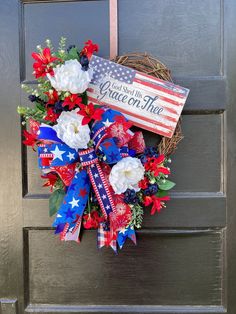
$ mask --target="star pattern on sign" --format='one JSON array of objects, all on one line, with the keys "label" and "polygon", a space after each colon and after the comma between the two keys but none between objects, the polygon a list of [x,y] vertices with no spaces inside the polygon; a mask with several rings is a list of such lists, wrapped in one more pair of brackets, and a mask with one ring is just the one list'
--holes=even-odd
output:
[{"label": "star pattern on sign", "polygon": [[70,152],[69,152],[67,156],[68,157],[70,161],[75,159],[75,154]]},{"label": "star pattern on sign", "polygon": [[73,197],[71,202],[67,202],[70,204],[71,204],[72,208],[77,207],[79,207],[78,202],[79,204],[79,199],[77,199],[77,200]]},{"label": "star pattern on sign", "polygon": [[101,189],[103,187],[101,183],[99,185],[98,183],[98,188]]},{"label": "star pattern on sign", "polygon": [[99,174],[98,176],[98,173],[95,173],[94,176],[94,178],[98,178]]},{"label": "star pattern on sign", "polygon": [[93,78],[92,82],[96,82],[100,80],[105,76],[109,76],[114,79],[121,80],[122,77],[122,81],[127,83],[130,84],[132,83],[135,76],[135,72],[134,70],[115,63],[111,61],[95,56],[93,56],[90,62],[90,65],[94,72]]},{"label": "star pattern on sign", "polygon": [[54,156],[53,155],[53,160],[57,159],[57,158],[61,160],[62,161],[63,161],[63,157],[61,156],[66,152],[64,151],[60,151],[58,147],[57,145],[55,148],[55,150],[50,151],[52,152]]},{"label": "star pattern on sign", "polygon": [[102,198],[103,200],[107,198],[108,197],[104,194],[103,193]]}]

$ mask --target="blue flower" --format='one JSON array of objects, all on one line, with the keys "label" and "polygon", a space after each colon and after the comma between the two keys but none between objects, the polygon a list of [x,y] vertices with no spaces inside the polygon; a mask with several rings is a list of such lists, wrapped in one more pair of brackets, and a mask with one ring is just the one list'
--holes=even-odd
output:
[{"label": "blue flower", "polygon": [[88,70],[89,66],[89,60],[87,56],[86,55],[82,55],[80,58],[80,62],[83,70],[86,71]]},{"label": "blue flower", "polygon": [[144,156],[145,155],[148,157],[153,157],[157,158],[159,154],[158,155],[157,148],[155,147],[147,147],[144,152]]},{"label": "blue flower", "polygon": [[124,194],[124,202],[128,204],[137,204],[138,202],[139,201],[137,196],[135,190],[131,189],[127,189],[125,193]]},{"label": "blue flower", "polygon": [[157,193],[158,189],[158,185],[155,183],[153,184],[151,184],[147,187],[149,188],[144,189],[143,192],[145,196],[151,196]]}]

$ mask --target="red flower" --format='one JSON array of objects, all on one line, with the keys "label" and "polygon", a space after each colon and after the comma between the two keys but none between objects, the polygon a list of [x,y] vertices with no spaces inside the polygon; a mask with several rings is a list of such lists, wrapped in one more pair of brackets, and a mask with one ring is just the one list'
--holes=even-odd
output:
[{"label": "red flower", "polygon": [[157,176],[161,173],[165,175],[166,175],[170,174],[170,170],[162,165],[165,159],[165,157],[163,154],[155,158],[156,157],[147,158],[147,161],[144,166],[146,171],[150,171],[155,175],[153,176]]},{"label": "red flower", "polygon": [[98,45],[93,43],[92,40],[87,40],[89,41],[85,42],[85,45],[81,52],[82,55],[86,55],[88,58],[89,60],[94,52],[98,52],[99,48],[99,46]]},{"label": "red flower", "polygon": [[32,133],[27,132],[29,131],[23,130],[23,135],[25,138],[25,140],[23,142],[24,145],[31,146],[34,150],[34,146],[37,140],[37,135]]},{"label": "red flower", "polygon": [[52,56],[49,48],[44,48],[42,52],[40,53],[33,52],[32,55],[32,56],[36,61],[33,65],[34,71],[33,73],[37,79],[38,78],[41,77],[46,76],[47,73],[54,75],[51,63],[57,60],[60,60],[57,58]]},{"label": "red flower", "polygon": [[138,185],[141,189],[145,189],[148,188],[149,181],[147,177],[143,177],[145,178],[143,179],[140,181],[139,181]]},{"label": "red flower", "polygon": [[49,121],[53,123],[55,123],[57,120],[60,114],[55,113],[52,108],[48,108],[47,111],[47,115],[44,119],[44,120]]},{"label": "red flower", "polygon": [[59,98],[58,94],[56,90],[51,91],[53,90],[43,93],[46,94],[48,97],[48,101],[46,105],[52,105],[56,103],[59,99]]},{"label": "red flower", "polygon": [[154,215],[156,212],[160,212],[161,208],[164,207],[164,201],[166,201],[170,200],[170,196],[158,197],[154,195],[152,196],[145,196],[144,201],[144,205],[147,206],[151,205],[152,203],[151,214],[152,215]]},{"label": "red flower", "polygon": [[47,180],[43,185],[43,187],[50,187],[50,191],[52,192],[54,186],[58,178],[56,174],[52,173],[49,173],[45,175],[40,176],[42,177],[40,178],[47,179]]},{"label": "red flower", "polygon": [[83,216],[83,225],[85,229],[93,229],[91,228],[97,229],[99,226],[100,222],[104,221],[104,218],[99,216],[98,212],[96,211],[92,211],[92,212]]},{"label": "red flower", "polygon": [[104,112],[104,110],[100,108],[95,108],[93,104],[91,103],[87,104],[89,105],[80,104],[79,107],[82,109],[77,113],[85,117],[83,118],[82,122],[82,125],[88,124],[92,119],[95,120],[101,120],[102,117],[101,117]]},{"label": "red flower", "polygon": [[80,105],[82,101],[82,98],[80,97],[76,94],[71,94],[71,95],[67,97],[66,96],[62,105],[63,107],[68,106],[69,106],[69,110],[71,110],[75,108],[75,107]]}]

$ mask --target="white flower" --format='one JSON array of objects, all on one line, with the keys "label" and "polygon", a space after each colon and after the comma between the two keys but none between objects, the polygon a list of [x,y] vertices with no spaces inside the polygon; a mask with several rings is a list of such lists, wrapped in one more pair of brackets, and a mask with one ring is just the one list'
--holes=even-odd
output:
[{"label": "white flower", "polygon": [[52,86],[58,91],[68,91],[73,94],[82,93],[87,89],[90,82],[91,81],[93,72],[92,69],[88,69],[87,71],[83,71],[81,64],[76,60],[68,60],[63,64],[53,69],[54,71],[54,77],[47,73],[47,76],[50,81]]},{"label": "white flower", "polygon": [[115,165],[113,167],[109,176],[109,180],[112,187],[115,193],[116,194],[120,194],[124,193],[127,189],[134,189],[137,193],[140,189],[138,186],[138,182],[143,179],[145,170],[140,160],[137,158],[130,157],[126,157],[121,160]]},{"label": "white flower", "polygon": [[90,130],[88,125],[82,125],[82,120],[83,118],[84,117],[76,113],[80,110],[77,107],[77,109],[67,112],[63,111],[57,121],[57,125],[53,126],[54,130],[57,132],[57,136],[70,147],[76,149],[76,150],[81,149],[85,149],[88,147],[87,145],[90,140]]}]

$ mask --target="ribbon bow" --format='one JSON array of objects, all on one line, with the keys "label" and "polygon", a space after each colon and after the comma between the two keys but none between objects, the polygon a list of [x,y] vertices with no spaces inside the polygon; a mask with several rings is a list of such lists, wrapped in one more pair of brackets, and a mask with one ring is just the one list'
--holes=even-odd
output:
[{"label": "ribbon bow", "polygon": [[[38,146],[39,168],[48,169],[58,172],[67,187],[66,194],[58,211],[55,219],[53,225],[56,229],[55,233],[60,233],[60,238],[65,241],[72,240],[79,242],[79,236],[82,218],[85,208],[87,204],[91,186],[93,189],[105,219],[108,220],[111,213],[116,214],[116,208],[113,199],[112,192],[109,186],[108,180],[103,172],[101,165],[101,161],[110,164],[115,164],[124,157],[129,156],[129,149],[127,144],[121,147],[116,144],[115,139],[106,137],[106,130],[109,125],[113,124],[117,116],[122,116],[119,112],[109,109],[103,115],[102,120],[95,123],[92,128],[91,133],[91,137],[93,144],[90,148],[77,151],[67,145],[58,138],[54,129],[46,125],[42,125],[39,129],[38,139],[43,143]],[[82,167],[80,170],[75,167],[78,161]],[[115,250],[114,242],[110,241],[110,246]],[[102,224],[99,228],[101,234]]]}]

